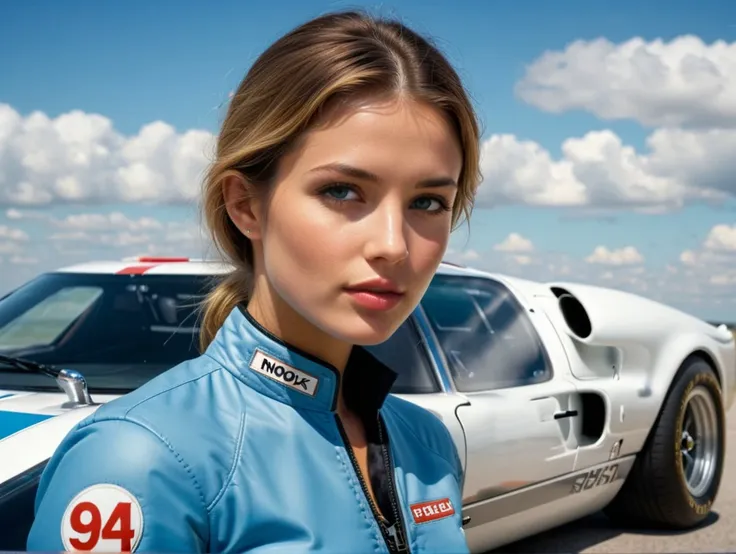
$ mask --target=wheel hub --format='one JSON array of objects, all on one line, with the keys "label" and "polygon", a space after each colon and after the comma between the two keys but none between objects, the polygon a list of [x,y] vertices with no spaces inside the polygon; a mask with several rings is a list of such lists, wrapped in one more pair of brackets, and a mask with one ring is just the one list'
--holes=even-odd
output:
[{"label": "wheel hub", "polygon": [[690,494],[696,497],[703,496],[710,486],[716,473],[719,448],[718,434],[719,430],[717,411],[710,391],[699,385],[691,391],[685,401],[685,411],[680,436],[681,458],[680,462]]},{"label": "wheel hub", "polygon": [[692,437],[687,431],[683,431],[682,436],[682,440],[681,447],[682,445],[682,450],[689,453],[693,450],[695,445],[695,441]]}]

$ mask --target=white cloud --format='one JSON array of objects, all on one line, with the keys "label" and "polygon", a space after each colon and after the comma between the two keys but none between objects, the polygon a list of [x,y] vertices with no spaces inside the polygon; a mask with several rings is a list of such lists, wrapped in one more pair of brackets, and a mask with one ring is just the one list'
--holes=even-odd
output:
[{"label": "white cloud", "polygon": [[482,157],[483,184],[479,193],[478,204],[485,207],[510,203],[595,209],[630,209],[652,213],[680,208],[688,201],[721,201],[736,194],[736,73],[736,43],[717,42],[707,45],[695,37],[685,36],[668,42],[633,39],[621,44],[614,44],[606,40],[576,41],[560,52],[546,52],[529,66],[524,77],[517,85],[517,93],[530,104],[548,111],[586,110],[604,119],[634,119],[647,125],[658,126],[646,139],[646,149],[638,151],[610,130],[600,129],[563,141],[559,159],[536,142],[511,135],[494,135],[483,144]]},{"label": "white cloud", "polygon": [[562,158],[554,159],[548,151],[532,141],[521,141],[511,135],[493,136],[483,144],[482,169],[484,181],[479,190],[477,204],[484,207],[509,203],[545,206],[598,207],[606,209],[625,208],[649,212],[660,212],[681,207],[688,201],[709,201],[722,200],[736,193],[736,130],[689,131],[676,129],[661,129],[653,132],[647,139],[648,152],[638,152],[610,130],[592,131],[579,138],[568,138],[562,145]]},{"label": "white cloud", "polygon": [[186,202],[196,197],[212,146],[213,134],[202,130],[190,130],[180,134],[168,124],[158,121],[145,125],[135,136],[127,137],[115,130],[111,121],[105,117],[76,110],[53,118],[36,111],[24,117],[7,104],[0,104],[0,204],[16,206],[37,206],[67,202],[84,202],[89,203],[113,201],[132,202]]},{"label": "white cloud", "polygon": [[494,246],[494,250],[506,252],[531,252],[534,248],[532,242],[528,239],[515,232],[512,232],[500,243]]},{"label": "white cloud", "polygon": [[32,238],[20,228],[0,225],[0,255],[6,268],[11,264],[17,266],[17,271],[0,270],[0,294],[42,272],[77,263],[98,260],[119,260],[124,258],[144,255],[159,256],[186,256],[194,258],[209,258],[217,254],[190,209],[174,209],[169,210],[169,218],[179,212],[179,217],[169,221],[117,211],[104,213],[82,212],[56,217],[52,210],[44,211],[20,209],[8,210],[5,215],[17,226],[32,225],[34,232]]},{"label": "white cloud", "polygon": [[573,110],[585,110],[603,119],[632,119],[648,126],[675,127],[736,127],[736,43],[727,43],[720,40],[706,45],[699,37],[686,35],[667,41],[636,38],[617,44],[602,38],[589,41],[580,40],[570,43],[563,51],[547,51],[531,63],[515,89],[523,100],[536,107],[554,113]]},{"label": "white cloud", "polygon": [[[132,247],[138,252],[143,247],[145,253],[163,252],[184,255],[209,247],[209,239],[196,222],[174,221],[164,222],[148,217],[133,219],[119,212],[114,212],[107,214],[97,214],[91,213],[75,214],[62,219],[47,218],[51,229],[60,229],[49,234],[48,239],[55,242],[59,251],[64,251],[71,245],[82,243],[115,247],[119,248]],[[133,254],[127,250],[120,255]]]},{"label": "white cloud", "polygon": [[[592,284],[635,293],[683,310],[696,316],[733,321],[726,310],[715,316],[714,309],[721,303],[726,306],[736,304],[736,266],[725,266],[716,270],[712,267],[698,266],[694,267],[668,264],[660,266],[655,263],[645,265],[641,263],[616,265],[589,263],[584,258],[578,258],[562,252],[536,251],[533,256],[526,256],[521,261],[506,253],[496,251],[491,248],[480,256],[479,260],[468,265],[496,273],[514,276],[544,283],[560,280]],[[612,250],[608,248],[601,251],[611,255]],[[621,247],[618,254],[626,249]]]},{"label": "white cloud", "polygon": [[641,264],[645,259],[634,246],[628,246],[618,249],[611,250],[604,246],[597,246],[589,256],[585,258],[586,262],[593,264],[613,265],[615,266]]},{"label": "white cloud", "polygon": [[[195,220],[163,222],[151,217],[132,218],[119,211],[107,213],[76,213],[59,219],[45,212],[12,209],[6,212],[6,216],[15,220],[34,220],[46,225],[47,233],[44,239],[51,242],[59,252],[65,252],[73,245],[78,247],[83,244],[89,246],[134,247],[138,248],[145,246],[148,252],[154,252],[163,247],[172,252],[178,247],[182,248],[178,253],[209,247],[209,239]],[[0,226],[0,239],[3,239],[3,226]],[[23,231],[15,230],[16,234]],[[113,253],[114,258],[118,253]]]},{"label": "white cloud", "polygon": [[736,225],[718,224],[711,228],[698,248],[684,250],[679,256],[679,260],[683,266],[693,268],[698,271],[710,271],[715,274],[736,267]]},{"label": "white cloud", "polygon": [[117,230],[134,231],[149,231],[162,229],[165,226],[159,221],[149,217],[144,217],[134,220],[129,218],[121,212],[112,212],[108,214],[84,213],[70,215],[61,220],[54,220],[53,223],[58,227],[65,229],[72,229],[90,231],[109,230],[113,229]]},{"label": "white cloud", "polygon": [[713,227],[709,232],[704,243],[704,247],[709,250],[715,250],[736,251],[736,225],[732,226],[724,224],[720,224]]},{"label": "white cloud", "polygon": [[709,282],[710,284],[718,286],[728,286],[736,284],[736,273],[721,273],[719,274],[715,274],[710,277]]},{"label": "white cloud", "polygon": [[518,140],[514,135],[494,135],[482,144],[481,159],[484,181],[479,189],[477,203],[480,207],[508,203],[519,203],[537,205],[579,206],[588,203],[587,186],[575,177],[571,162],[567,160],[557,161],[553,160],[549,152],[535,142]]},{"label": "white cloud", "polygon": [[[542,206],[564,206],[611,209],[622,208],[653,212],[679,208],[687,201],[723,199],[736,193],[736,129],[707,131],[668,129],[657,130],[648,137],[646,152],[638,152],[610,130],[592,131],[582,136],[568,139],[562,144],[562,157],[556,159],[538,143],[511,135],[492,135],[482,146],[482,171],[484,178],[476,203],[480,208],[512,203]],[[37,111],[24,117],[7,105],[0,104],[0,205],[7,205],[6,216],[11,220],[23,217],[44,217],[38,210],[44,206],[70,202],[91,204],[107,202],[138,203],[151,202],[188,203],[198,198],[203,172],[207,166],[214,137],[206,131],[191,130],[180,134],[161,121],[144,126],[137,135],[127,137],[115,130],[111,121],[99,115],[73,111],[53,119]]]},{"label": "white cloud", "polygon": [[696,263],[696,254],[691,250],[685,250],[680,255],[679,259],[683,264],[691,266]]},{"label": "white cloud", "polygon": [[26,232],[20,229],[14,228],[4,225],[0,225],[0,240],[25,241],[29,238]]},{"label": "white cloud", "polygon": [[471,249],[466,249],[458,251],[453,248],[447,248],[445,255],[446,259],[453,261],[453,262],[462,264],[465,263],[470,263],[480,259],[481,257],[477,250]]},{"label": "white cloud", "polygon": [[0,254],[7,255],[11,255],[20,253],[24,250],[20,243],[26,243],[29,241],[29,237],[27,233],[21,229],[16,228],[0,224]]}]

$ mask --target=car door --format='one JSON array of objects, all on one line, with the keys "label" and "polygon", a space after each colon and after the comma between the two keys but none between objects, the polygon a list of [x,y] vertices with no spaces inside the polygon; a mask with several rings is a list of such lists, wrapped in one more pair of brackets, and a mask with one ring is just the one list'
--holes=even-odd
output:
[{"label": "car door", "polygon": [[536,495],[514,495],[508,502],[503,499],[514,491],[552,480],[573,470],[577,447],[575,435],[571,429],[578,403],[575,386],[570,379],[566,359],[549,321],[524,305],[506,286],[496,280],[455,275],[437,275],[422,300],[422,310],[445,357],[454,386],[468,400],[456,410],[467,441],[464,502],[469,514],[474,514],[471,527],[525,510],[525,503],[540,502]]}]

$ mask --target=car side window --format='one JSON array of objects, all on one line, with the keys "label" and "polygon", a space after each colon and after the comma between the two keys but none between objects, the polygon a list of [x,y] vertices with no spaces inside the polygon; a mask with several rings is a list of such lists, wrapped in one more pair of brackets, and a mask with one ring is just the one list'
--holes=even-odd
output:
[{"label": "car side window", "polygon": [[391,369],[399,374],[390,392],[398,394],[418,394],[438,392],[440,389],[424,343],[417,330],[413,319],[409,318],[390,338],[381,344],[368,346],[366,350]]},{"label": "car side window", "polygon": [[471,392],[527,385],[547,381],[552,377],[551,365],[540,339],[522,307],[507,288],[499,282],[490,279],[454,276],[436,275],[421,303],[447,359],[453,379],[458,390],[462,392]]}]

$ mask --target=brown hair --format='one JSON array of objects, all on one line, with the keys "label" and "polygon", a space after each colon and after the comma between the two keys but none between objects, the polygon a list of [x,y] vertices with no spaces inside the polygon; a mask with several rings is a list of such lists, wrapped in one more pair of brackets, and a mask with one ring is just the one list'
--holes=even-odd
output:
[{"label": "brown hair", "polygon": [[231,99],[218,139],[215,158],[206,176],[203,193],[203,210],[214,244],[235,268],[205,299],[199,346],[205,350],[234,306],[248,298],[253,261],[253,251],[250,242],[231,221],[225,209],[222,187],[223,179],[235,171],[241,174],[254,186],[267,187],[274,176],[279,159],[287,149],[316,118],[330,100],[361,94],[402,94],[429,103],[442,111],[455,128],[463,153],[463,167],[460,175],[458,196],[453,209],[453,226],[463,214],[469,218],[479,177],[479,126],[471,103],[458,75],[441,53],[424,38],[397,21],[376,18],[359,12],[350,11],[323,15],[297,27],[272,44],[253,64]]}]

